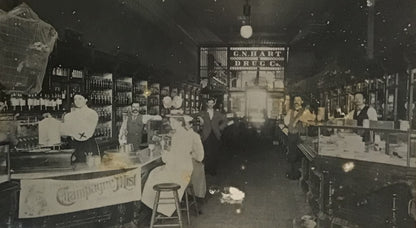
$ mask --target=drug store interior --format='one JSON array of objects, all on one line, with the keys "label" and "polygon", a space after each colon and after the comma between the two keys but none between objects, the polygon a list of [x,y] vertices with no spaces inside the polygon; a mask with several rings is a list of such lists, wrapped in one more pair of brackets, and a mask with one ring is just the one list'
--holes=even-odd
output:
[{"label": "drug store interior", "polygon": [[[108,0],[104,1],[0,0],[0,227],[149,227],[167,226],[172,221],[183,227],[415,227],[416,215],[416,30],[416,2],[412,0],[313,0],[309,1],[261,0]],[[179,140],[175,123],[178,119],[191,125],[185,132],[195,132],[205,158],[193,159],[192,176],[173,179],[162,170],[169,165],[164,156],[192,144],[187,137]],[[165,180],[162,187],[180,192],[173,214],[160,213],[156,205],[147,203],[148,186],[153,195],[159,187],[152,188],[158,175]]]}]

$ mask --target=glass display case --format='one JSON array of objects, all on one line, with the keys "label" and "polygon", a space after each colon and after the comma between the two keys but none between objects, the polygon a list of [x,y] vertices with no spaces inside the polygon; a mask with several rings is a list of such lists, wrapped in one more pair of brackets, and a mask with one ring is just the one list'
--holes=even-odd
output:
[{"label": "glass display case", "polygon": [[387,120],[391,120],[396,121],[397,119],[397,107],[399,79],[399,75],[397,74],[393,74],[395,75],[389,75],[385,77],[386,84],[385,88],[386,88],[385,94],[384,113],[384,119]]},{"label": "glass display case", "polygon": [[[309,127],[307,133],[301,137],[302,141],[300,148],[303,152],[307,152],[311,157],[322,156],[333,157],[379,163],[408,167],[416,167],[416,157],[415,148],[411,146],[414,142],[411,136],[416,132],[393,129],[393,122],[387,121],[370,121],[369,128],[354,126],[354,120],[343,120],[339,119],[335,124],[328,124]],[[364,135],[369,135],[368,140],[363,141]]]}]

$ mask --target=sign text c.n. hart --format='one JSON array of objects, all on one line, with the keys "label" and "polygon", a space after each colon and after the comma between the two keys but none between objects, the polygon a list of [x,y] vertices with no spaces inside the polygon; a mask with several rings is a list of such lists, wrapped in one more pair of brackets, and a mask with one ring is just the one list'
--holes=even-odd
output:
[{"label": "sign text c.n. hart", "polygon": [[284,57],[284,52],[279,50],[232,50],[231,53],[231,57]]}]

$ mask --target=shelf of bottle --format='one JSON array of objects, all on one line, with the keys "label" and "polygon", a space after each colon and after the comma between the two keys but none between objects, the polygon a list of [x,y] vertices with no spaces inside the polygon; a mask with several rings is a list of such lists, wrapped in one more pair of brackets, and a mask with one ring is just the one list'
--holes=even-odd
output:
[{"label": "shelf of bottle", "polygon": [[10,108],[6,110],[2,110],[0,113],[5,114],[12,114],[29,115],[41,115],[45,113],[56,114],[61,114],[67,111],[68,110],[61,109],[57,110],[49,109],[41,109],[43,110],[35,109],[29,110],[26,108],[25,107],[22,111],[20,108],[16,108],[16,110],[13,110],[13,108]]},{"label": "shelf of bottle", "polygon": [[118,107],[122,107],[131,106],[132,103],[116,103],[117,108]]},{"label": "shelf of bottle", "polygon": [[88,88],[88,91],[92,93],[93,92],[97,92],[108,91],[112,91],[112,88],[108,88],[107,87],[103,88]]},{"label": "shelf of bottle", "polygon": [[116,87],[116,92],[121,93],[132,93],[134,92],[130,89],[117,89]]},{"label": "shelf of bottle", "polygon": [[108,141],[111,141],[112,139],[112,137],[110,136],[94,136],[97,141],[101,141],[99,142],[101,143]]},{"label": "shelf of bottle", "polygon": [[110,117],[99,117],[99,120],[97,120],[101,123],[109,122],[113,119]]},{"label": "shelf of bottle", "polygon": [[112,106],[112,103],[99,104],[97,103],[92,103],[87,106],[92,107],[101,107]]}]

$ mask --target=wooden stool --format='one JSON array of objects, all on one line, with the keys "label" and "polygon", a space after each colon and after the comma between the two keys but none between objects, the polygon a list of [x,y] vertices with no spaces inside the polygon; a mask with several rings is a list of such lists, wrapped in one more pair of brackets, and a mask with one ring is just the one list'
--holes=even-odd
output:
[{"label": "wooden stool", "polygon": [[[194,190],[193,185],[190,183],[185,191],[185,198],[186,208],[180,209],[187,212],[187,215],[188,225],[190,225],[190,218],[189,207],[193,205],[194,205],[196,212],[196,216],[200,215],[199,214],[199,210]],[[190,205],[189,202],[189,198],[188,189],[192,195],[193,199],[193,201]]]},{"label": "wooden stool", "polygon": [[[180,205],[179,198],[177,190],[180,189],[180,185],[173,183],[162,183],[160,184],[154,185],[153,188],[156,192],[156,193],[152,214],[150,228],[157,227],[177,226],[181,228],[183,227],[183,223],[182,221]],[[162,217],[156,218],[157,210],[159,204],[173,204],[176,206],[176,210],[178,215],[177,217]],[[156,224],[155,226],[155,222],[159,219],[163,220],[164,219],[175,219],[177,218],[178,219],[178,223],[170,224]],[[172,192],[174,197],[160,197],[160,192]],[[159,202],[160,199],[165,200],[171,200],[167,202]]]}]

